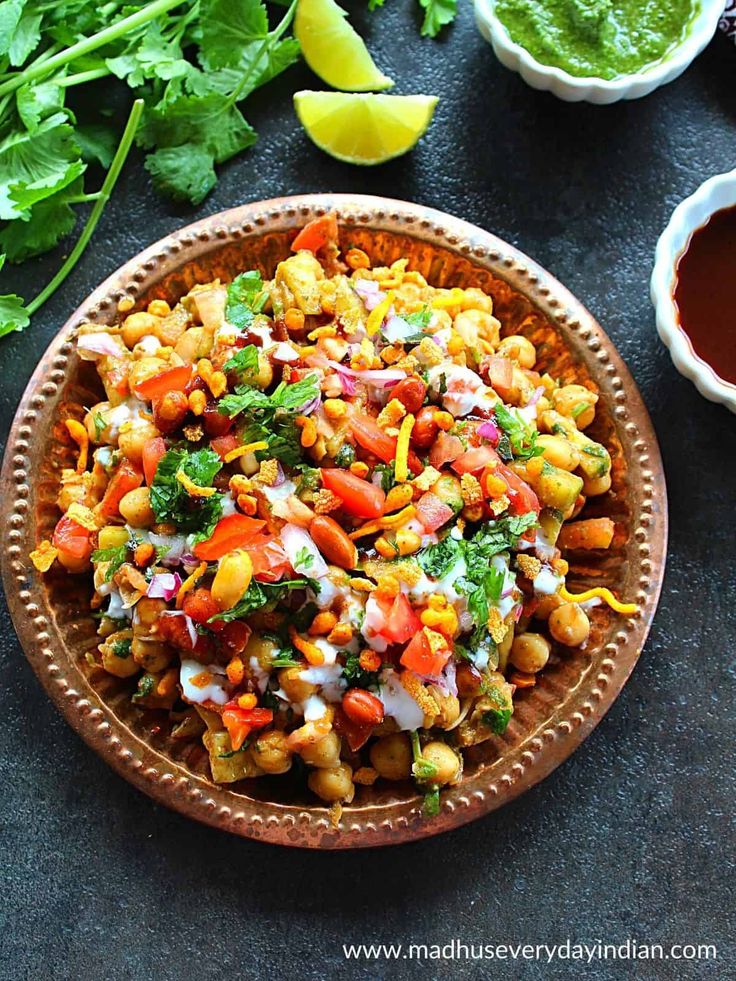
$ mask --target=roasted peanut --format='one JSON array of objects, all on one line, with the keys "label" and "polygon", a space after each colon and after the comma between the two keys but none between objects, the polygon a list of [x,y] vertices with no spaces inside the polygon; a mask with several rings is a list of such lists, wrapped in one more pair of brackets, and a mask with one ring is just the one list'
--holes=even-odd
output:
[{"label": "roasted peanut", "polygon": [[342,700],[342,707],[348,718],[356,724],[365,725],[379,725],[384,719],[384,709],[383,704],[377,697],[366,690],[357,688],[353,688],[346,692]]},{"label": "roasted peanut", "polygon": [[434,406],[426,406],[421,408],[417,414],[411,436],[411,442],[414,447],[421,449],[428,449],[436,439],[439,429],[434,417],[436,410]]},{"label": "roasted peanut", "polygon": [[309,530],[312,538],[320,551],[328,561],[344,569],[351,569],[355,568],[358,558],[357,548],[339,524],[333,519],[326,515],[317,515],[312,522]]},{"label": "roasted peanut", "polygon": [[408,413],[417,414],[422,407],[426,393],[426,386],[420,378],[416,377],[408,377],[397,384],[391,394],[393,399],[396,399],[403,404]]},{"label": "roasted peanut", "polygon": [[154,424],[160,433],[164,434],[172,432],[180,426],[189,410],[187,397],[183,392],[173,391],[167,393],[153,402],[153,412]]}]

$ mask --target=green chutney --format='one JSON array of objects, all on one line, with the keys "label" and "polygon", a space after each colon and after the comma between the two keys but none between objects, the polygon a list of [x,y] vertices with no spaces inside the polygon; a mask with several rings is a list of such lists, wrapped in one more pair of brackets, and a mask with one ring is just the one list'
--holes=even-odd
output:
[{"label": "green chutney", "polygon": [[513,41],[525,49],[540,63],[560,68],[574,76],[612,79],[639,71],[661,60],[686,37],[699,6],[698,0],[494,0],[494,11]]}]

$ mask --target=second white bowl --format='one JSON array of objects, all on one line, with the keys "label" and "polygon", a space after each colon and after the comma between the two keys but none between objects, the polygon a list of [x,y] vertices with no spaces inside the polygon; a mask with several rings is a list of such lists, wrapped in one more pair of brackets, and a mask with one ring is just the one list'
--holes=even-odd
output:
[{"label": "second white bowl", "polygon": [[549,91],[562,100],[571,102],[584,101],[596,104],[608,104],[624,99],[634,99],[642,97],[679,76],[710,41],[716,30],[724,5],[723,0],[700,0],[700,8],[686,37],[661,61],[639,72],[608,80],[592,77],[576,77],[559,68],[540,63],[525,49],[513,41],[504,26],[495,15],[493,0],[475,0],[476,22],[481,33],[491,45],[496,55],[503,65],[519,74],[532,88]]}]

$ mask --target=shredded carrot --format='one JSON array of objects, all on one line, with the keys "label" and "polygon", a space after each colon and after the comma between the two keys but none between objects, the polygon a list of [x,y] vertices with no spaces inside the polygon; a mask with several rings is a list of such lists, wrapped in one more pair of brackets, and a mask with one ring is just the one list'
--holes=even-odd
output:
[{"label": "shredded carrot", "polygon": [[366,325],[366,331],[369,336],[374,335],[380,328],[388,312],[394,301],[394,294],[391,290],[385,298],[371,312],[368,317]]},{"label": "shredded carrot", "polygon": [[298,634],[294,625],[290,624],[288,630],[289,636],[294,647],[303,654],[310,665],[320,665],[324,663],[324,655],[318,646],[303,638]]},{"label": "shredded carrot", "polygon": [[180,469],[176,474],[176,478],[179,482],[191,496],[206,498],[213,496],[216,492],[216,488],[212,487],[203,487],[195,483]]},{"label": "shredded carrot", "polygon": [[229,463],[239,458],[248,453],[267,449],[269,444],[265,441],[257,441],[239,446],[227,453],[224,457],[224,462]]},{"label": "shredded carrot", "polygon": [[183,603],[184,597],[196,584],[202,577],[205,573],[207,569],[207,562],[202,561],[195,571],[183,582],[176,595],[176,605],[177,609],[181,608]]},{"label": "shredded carrot", "polygon": [[66,419],[65,424],[70,436],[79,447],[79,453],[76,468],[78,474],[85,472],[88,460],[89,442],[89,437],[86,429],[84,425],[78,421],[73,419]]},{"label": "shredded carrot", "polygon": [[632,615],[639,611],[637,603],[623,603],[618,600],[609,589],[602,587],[593,588],[579,594],[570,594],[564,585],[560,587],[559,594],[562,599],[568,602],[580,603],[596,597],[603,599],[614,611],[626,615]]},{"label": "shredded carrot", "polygon": [[411,520],[416,515],[416,509],[413,504],[407,506],[395,514],[385,515],[381,518],[369,521],[349,535],[352,540],[372,534],[387,528],[397,528]]},{"label": "shredded carrot", "polygon": [[404,418],[401,423],[397,440],[395,463],[395,478],[398,483],[405,483],[409,476],[408,461],[408,456],[411,433],[415,422],[415,417],[411,414],[407,414]]}]

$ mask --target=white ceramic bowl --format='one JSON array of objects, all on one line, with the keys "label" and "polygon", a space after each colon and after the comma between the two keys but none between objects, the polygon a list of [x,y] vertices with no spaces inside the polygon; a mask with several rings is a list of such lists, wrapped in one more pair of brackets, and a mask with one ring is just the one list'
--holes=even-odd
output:
[{"label": "white ceramic bowl", "polygon": [[704,224],[714,212],[736,205],[736,170],[710,178],[696,192],[678,205],[657,244],[650,288],[656,315],[656,324],[659,335],[667,347],[678,371],[693,382],[701,394],[712,401],[721,403],[736,414],[736,386],[720,378],[710,366],[695,353],[689,339],[679,324],[673,296],[677,260],[684,250],[692,233]]},{"label": "white ceramic bowl", "polygon": [[482,35],[492,45],[494,52],[503,65],[519,74],[532,88],[549,91],[562,100],[571,102],[584,101],[597,104],[608,104],[624,99],[640,98],[678,77],[704,48],[714,35],[724,4],[724,0],[700,0],[700,9],[694,19],[687,37],[663,60],[642,71],[610,80],[588,77],[576,77],[561,69],[540,63],[521,46],[512,41],[506,29],[495,15],[493,0],[475,0],[476,21]]}]

